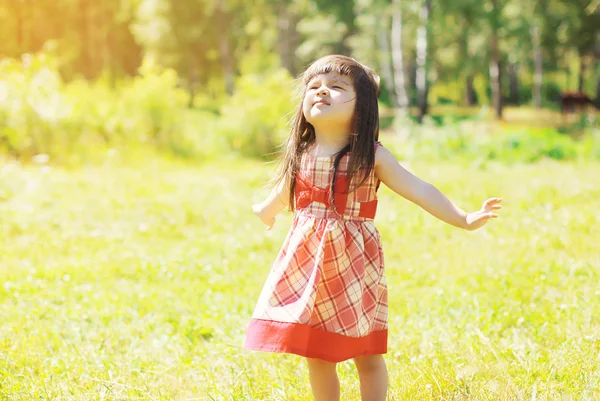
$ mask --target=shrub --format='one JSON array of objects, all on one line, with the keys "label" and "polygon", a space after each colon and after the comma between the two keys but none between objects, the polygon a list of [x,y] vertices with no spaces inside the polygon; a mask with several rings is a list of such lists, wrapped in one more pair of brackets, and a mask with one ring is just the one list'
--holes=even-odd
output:
[{"label": "shrub", "polygon": [[150,64],[143,64],[138,77],[118,82],[114,88],[106,80],[63,82],[58,72],[56,58],[43,53],[35,55],[24,55],[21,61],[7,59],[0,62],[0,152],[6,152],[20,159],[28,159],[37,154],[48,154],[51,160],[80,163],[86,160],[105,159],[108,150],[113,153],[117,149],[121,154],[134,153],[144,148],[180,157],[207,156],[219,143],[203,140],[207,135],[203,130],[209,129],[212,136],[217,116],[210,112],[196,112],[186,108],[187,93],[179,87],[177,74],[173,70],[153,68]]},{"label": "shrub", "polygon": [[239,78],[236,85],[237,91],[222,108],[220,114],[221,118],[217,130],[217,134],[224,137],[232,150],[246,156],[257,157],[271,157],[276,150],[277,145],[281,143],[288,133],[289,127],[288,122],[295,111],[292,99],[292,78],[284,69],[280,69],[266,76],[246,75]]}]

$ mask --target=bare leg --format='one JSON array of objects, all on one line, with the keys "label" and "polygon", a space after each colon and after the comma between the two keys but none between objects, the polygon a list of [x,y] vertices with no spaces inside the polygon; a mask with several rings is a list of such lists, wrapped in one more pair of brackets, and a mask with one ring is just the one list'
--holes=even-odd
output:
[{"label": "bare leg", "polygon": [[315,401],[340,401],[340,388],[339,381],[336,370],[336,363],[329,362],[318,359],[307,358],[308,364],[311,387]]},{"label": "bare leg", "polygon": [[382,355],[367,355],[369,356],[356,357],[354,360],[359,375],[361,398],[362,401],[385,401],[387,396],[388,376],[386,365]]}]

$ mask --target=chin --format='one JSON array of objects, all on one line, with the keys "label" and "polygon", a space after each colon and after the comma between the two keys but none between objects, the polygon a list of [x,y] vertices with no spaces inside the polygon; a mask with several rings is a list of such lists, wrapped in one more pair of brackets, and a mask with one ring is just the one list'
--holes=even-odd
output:
[{"label": "chin", "polygon": [[338,119],[333,119],[330,117],[326,115],[311,115],[309,119],[306,120],[314,126],[316,123],[318,126],[319,122],[325,122],[332,123],[330,122],[335,121]]}]

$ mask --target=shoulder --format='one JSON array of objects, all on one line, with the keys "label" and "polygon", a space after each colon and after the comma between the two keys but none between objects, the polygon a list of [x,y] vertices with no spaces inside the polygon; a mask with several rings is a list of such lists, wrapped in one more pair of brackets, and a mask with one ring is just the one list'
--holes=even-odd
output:
[{"label": "shoulder", "polygon": [[375,167],[378,167],[388,165],[391,163],[398,163],[394,155],[379,142],[375,142]]}]

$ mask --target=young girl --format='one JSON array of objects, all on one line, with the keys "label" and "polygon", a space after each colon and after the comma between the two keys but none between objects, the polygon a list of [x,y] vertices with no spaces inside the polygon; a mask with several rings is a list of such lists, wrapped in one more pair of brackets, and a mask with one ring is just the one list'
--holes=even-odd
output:
[{"label": "young girl", "polygon": [[438,189],[414,176],[402,167],[391,153],[378,142],[379,122],[378,108],[379,78],[373,70],[349,57],[332,55],[316,60],[302,75],[303,93],[286,146],[276,186],[264,202],[253,206],[253,210],[270,230],[277,214],[289,205],[295,212],[292,226],[269,274],[246,332],[245,349],[298,354],[307,358],[311,388],[316,401],[339,400],[340,392],[335,363],[352,358],[358,370],[362,400],[385,401],[387,390],[387,371],[382,354],[387,353],[387,290],[381,241],[373,220],[377,209],[377,190],[381,181],[395,192],[420,206],[435,217],[460,228],[474,230],[482,226],[490,219],[498,217],[493,211],[501,207],[499,198],[487,199],[479,211],[466,213],[446,198]]}]

